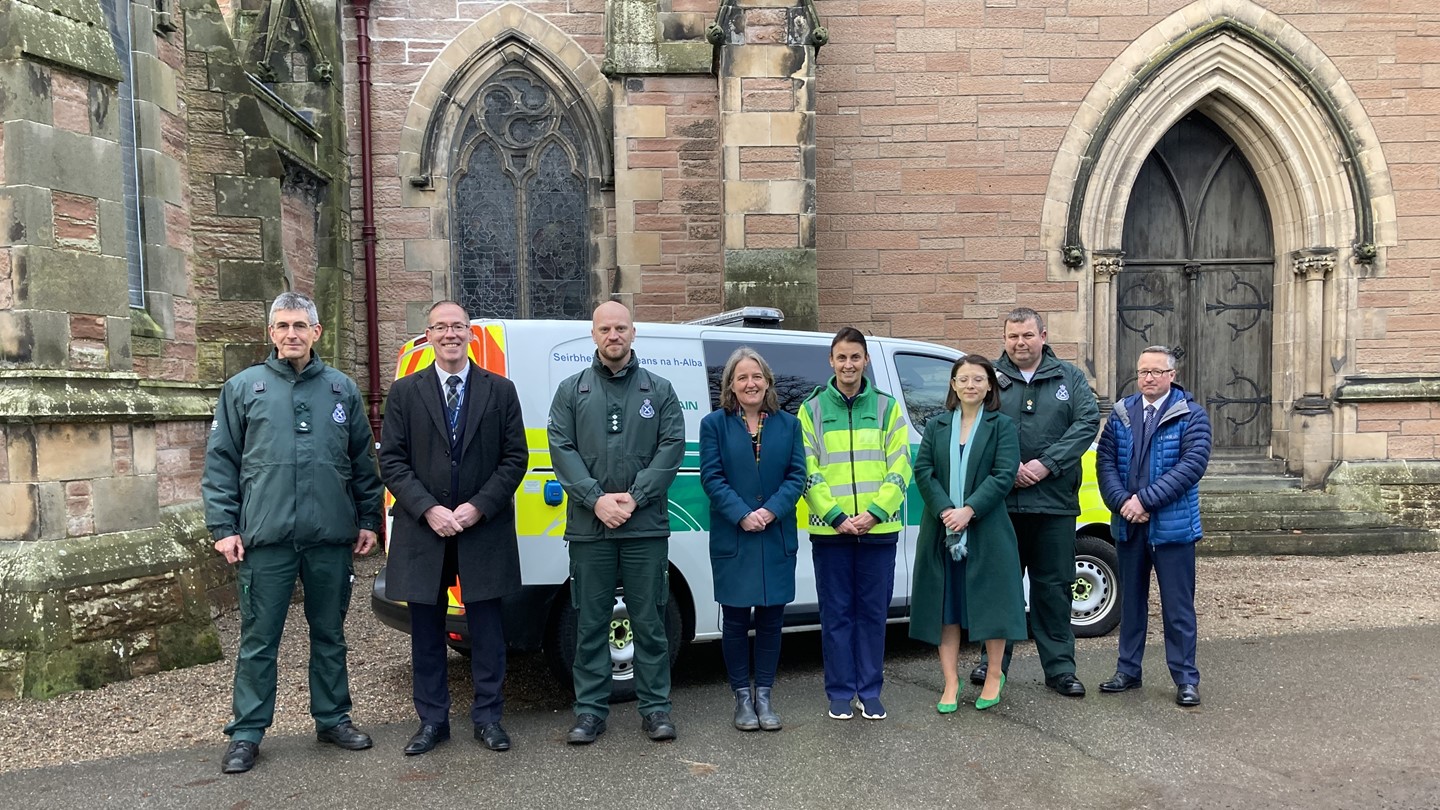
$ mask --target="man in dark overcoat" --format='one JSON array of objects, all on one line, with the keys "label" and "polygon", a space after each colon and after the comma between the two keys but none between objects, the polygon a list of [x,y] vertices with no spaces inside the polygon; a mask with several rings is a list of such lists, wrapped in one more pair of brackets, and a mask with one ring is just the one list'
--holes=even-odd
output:
[{"label": "man in dark overcoat", "polygon": [[387,402],[380,453],[380,474],[395,500],[385,587],[387,599],[409,602],[414,703],[422,725],[403,750],[408,755],[423,754],[450,737],[446,626],[448,590],[458,578],[470,639],[474,701],[471,713],[476,738],[492,751],[508,750],[512,742],[501,724],[505,647],[501,618],[501,597],[520,590],[521,580],[513,498],[526,470],[528,458],[521,407],[513,382],[476,366],[467,355],[472,333],[467,312],[454,301],[441,301],[429,309],[427,336],[435,351],[434,365],[394,382]]}]

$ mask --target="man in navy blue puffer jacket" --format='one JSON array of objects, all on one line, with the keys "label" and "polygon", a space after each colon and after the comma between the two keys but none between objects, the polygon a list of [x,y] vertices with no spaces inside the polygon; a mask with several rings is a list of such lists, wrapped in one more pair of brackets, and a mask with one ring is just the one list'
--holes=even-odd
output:
[{"label": "man in navy blue puffer jacket", "polygon": [[1199,706],[1199,673],[1196,667],[1195,544],[1202,536],[1198,486],[1211,454],[1211,426],[1205,409],[1175,382],[1175,357],[1166,346],[1144,348],[1137,363],[1137,394],[1125,398],[1112,410],[1100,438],[1096,465],[1101,495],[1112,513],[1112,531],[1117,542],[1122,605],[1117,673],[1099,686],[1102,693],[1122,692],[1142,686],[1142,662],[1147,627],[1150,573],[1153,568],[1160,589],[1166,657],[1176,687],[1176,702],[1182,706]]}]

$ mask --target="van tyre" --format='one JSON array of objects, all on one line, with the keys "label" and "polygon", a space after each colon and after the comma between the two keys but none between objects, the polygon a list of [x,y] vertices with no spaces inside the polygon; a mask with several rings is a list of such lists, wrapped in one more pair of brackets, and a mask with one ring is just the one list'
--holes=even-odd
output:
[{"label": "van tyre", "polygon": [[1119,624],[1121,595],[1118,578],[1118,556],[1115,547],[1103,538],[1080,533],[1076,538],[1076,577],[1072,587],[1072,628],[1075,636],[1079,638],[1105,636]]},{"label": "van tyre", "polygon": [[[558,603],[546,634],[545,651],[548,664],[557,679],[573,689],[573,669],[577,629],[577,612],[571,604],[568,592],[562,592],[557,599]],[[633,667],[634,648],[629,629],[629,617],[622,595],[618,595],[610,626],[610,641],[608,645],[612,663],[612,679],[611,704],[636,700],[635,674]],[[669,651],[669,663],[673,667],[679,655],[682,644],[682,617],[673,589],[665,607],[665,627]]]}]

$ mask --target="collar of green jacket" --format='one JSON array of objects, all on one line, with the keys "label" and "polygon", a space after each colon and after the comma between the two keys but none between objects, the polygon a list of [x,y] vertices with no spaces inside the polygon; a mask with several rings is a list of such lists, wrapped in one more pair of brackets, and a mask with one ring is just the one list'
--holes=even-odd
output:
[{"label": "collar of green jacket", "polygon": [[[847,399],[843,393],[839,391],[836,381],[836,377],[832,375],[825,386],[816,388],[807,399],[823,396],[841,407],[847,406]],[[871,399],[875,396],[875,390],[868,378],[861,376],[861,387],[853,399],[848,400],[848,405],[852,406]]]},{"label": "collar of green jacket", "polygon": [[277,350],[272,348],[269,355],[264,362],[267,367],[289,379],[303,380],[312,378],[322,373],[326,364],[312,348],[309,363],[297,374],[289,361],[280,359]]},{"label": "collar of green jacket", "polygon": [[[1041,360],[1033,375],[1032,380],[1064,376],[1064,361],[1060,360],[1048,343],[1042,346],[1042,355]],[[995,363],[996,369],[1019,382],[1025,382],[1023,374],[1014,364],[1007,352],[1003,352]]]},{"label": "collar of green jacket", "polygon": [[592,369],[604,378],[622,378],[633,372],[639,365],[638,358],[632,348],[627,363],[617,371],[612,371],[601,359],[598,348],[592,361]]}]

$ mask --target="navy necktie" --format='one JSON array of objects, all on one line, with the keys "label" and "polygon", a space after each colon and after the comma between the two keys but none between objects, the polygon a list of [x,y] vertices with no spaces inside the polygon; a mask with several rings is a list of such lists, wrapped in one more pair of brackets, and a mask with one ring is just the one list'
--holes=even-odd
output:
[{"label": "navy necktie", "polygon": [[455,437],[458,426],[458,419],[460,402],[459,387],[462,378],[456,375],[450,375],[446,381],[446,397],[447,419],[449,425],[452,441]]},{"label": "navy necktie", "polygon": [[1142,443],[1148,442],[1153,435],[1156,425],[1157,407],[1152,404],[1147,404],[1145,409],[1144,428],[1142,436]]}]

